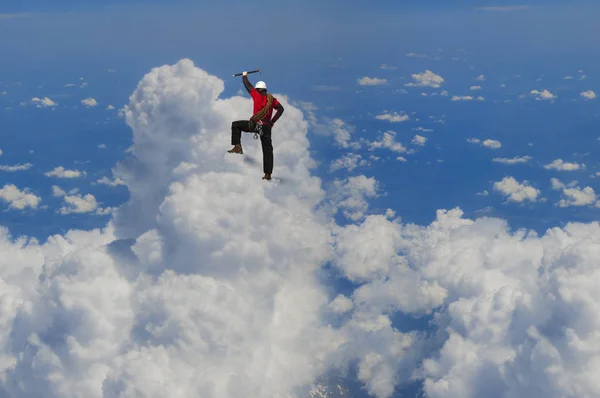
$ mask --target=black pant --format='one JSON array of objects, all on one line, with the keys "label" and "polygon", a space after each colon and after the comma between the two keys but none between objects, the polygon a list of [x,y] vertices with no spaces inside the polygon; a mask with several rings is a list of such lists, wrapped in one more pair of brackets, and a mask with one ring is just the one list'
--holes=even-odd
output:
[{"label": "black pant", "polygon": [[[264,134],[260,138],[262,147],[263,159],[263,169],[265,174],[272,174],[273,166],[273,149],[271,135],[271,127],[269,126],[263,125],[262,129]],[[232,122],[231,131],[232,129],[231,142],[232,145],[241,145],[241,132],[249,132],[253,133],[256,126],[255,122],[248,120],[240,120]]]}]

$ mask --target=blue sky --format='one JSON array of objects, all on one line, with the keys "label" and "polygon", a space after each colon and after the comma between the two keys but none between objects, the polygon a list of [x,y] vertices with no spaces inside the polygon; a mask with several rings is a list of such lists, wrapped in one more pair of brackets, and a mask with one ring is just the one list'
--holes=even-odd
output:
[{"label": "blue sky", "polygon": [[[0,167],[8,168],[31,163],[25,171],[0,170],[0,189],[11,184],[41,198],[38,208],[13,209],[0,198],[0,221],[14,236],[25,235],[44,241],[52,235],[107,226],[110,214],[60,214],[67,197],[81,199],[90,193],[100,209],[122,206],[133,196],[132,204],[115,217],[122,222],[139,210],[149,225],[157,222],[167,244],[156,250],[153,234],[141,236],[135,253],[151,274],[159,251],[167,269],[184,270],[197,258],[221,258],[220,242],[193,240],[202,225],[217,229],[234,221],[211,224],[210,204],[217,215],[226,208],[191,189],[189,214],[177,207],[177,199],[166,199],[160,217],[145,208],[137,195],[163,183],[149,148],[138,142],[139,162],[129,160],[123,168],[131,186],[99,184],[101,178],[113,179],[113,168],[127,158],[134,137],[147,139],[161,157],[163,148],[173,149],[174,160],[198,160],[177,146],[176,132],[153,132],[140,127],[134,132],[119,113],[150,69],[189,58],[197,67],[222,80],[232,120],[245,113],[249,103],[229,98],[239,93],[247,99],[241,81],[230,74],[261,67],[263,74],[250,76],[250,81],[266,80],[271,90],[305,113],[310,154],[319,164],[311,173],[320,178],[332,205],[344,210],[343,199],[360,201],[353,220],[341,210],[335,214],[337,240],[330,248],[335,254],[320,273],[330,300],[339,293],[352,298],[356,311],[363,304],[375,312],[389,304],[391,324],[403,333],[425,329],[433,314],[420,317],[423,311],[455,307],[449,314],[441,310],[437,325],[459,327],[469,319],[478,326],[494,323],[473,309],[473,315],[461,305],[481,306],[507,286],[515,287],[510,296],[496,298],[511,311],[518,334],[523,311],[542,329],[542,308],[534,316],[511,301],[541,285],[537,305],[556,306],[555,316],[576,330],[576,322],[560,316],[566,305],[577,305],[576,299],[557,304],[544,294],[562,283],[561,264],[548,266],[556,273],[556,285],[538,281],[526,286],[508,283],[514,264],[536,263],[526,250],[493,221],[480,221],[466,234],[476,242],[469,248],[460,233],[452,234],[453,219],[439,221],[438,209],[461,208],[466,218],[495,217],[508,223],[509,229],[528,228],[540,234],[571,222],[591,223],[597,219],[599,164],[595,155],[600,143],[598,101],[591,93],[600,93],[600,57],[595,49],[600,32],[600,6],[590,1],[544,1],[531,5],[521,2],[449,1],[309,1],[300,3],[227,1],[207,2],[138,2],[29,1],[0,7],[0,87]],[[375,337],[353,329],[355,312],[331,322],[357,341],[357,352],[332,355],[333,360],[361,360],[370,351],[383,355],[401,345],[385,332]],[[532,253],[547,253],[543,260],[578,258],[593,263],[593,239],[586,226],[575,235],[583,251],[554,253],[564,242],[535,241]],[[385,357],[399,369],[399,378],[406,382],[412,355],[421,359],[453,354],[449,342],[444,353],[436,352],[448,336],[438,337],[413,350],[406,360]],[[388,259],[377,256],[390,248],[406,256],[413,271],[418,263],[425,271],[401,277],[381,265]],[[281,173],[281,197],[297,188],[287,168],[292,160],[283,148],[281,156],[276,152],[274,177]],[[373,274],[416,296],[418,305],[402,297],[390,305]],[[472,381],[468,368],[463,376],[472,391],[447,390],[465,397],[487,394],[485,369]],[[285,249],[274,234],[268,248],[247,246],[249,265],[263,249],[275,260]],[[160,108],[153,117],[156,122],[189,117],[183,100],[176,100],[172,115]],[[153,328],[160,320],[178,318],[159,305],[140,315]],[[364,216],[385,214],[389,208],[407,225],[395,230],[381,219],[367,223]],[[360,253],[360,239],[352,240],[355,229],[382,246],[373,253]],[[86,173],[79,178],[60,178],[44,175],[59,167]],[[145,82],[148,91],[165,100],[171,87]],[[266,233],[243,227],[218,236],[254,236]],[[382,144],[381,137],[390,132],[403,149],[394,151]],[[427,73],[444,80],[439,86],[415,85]],[[332,169],[333,164],[343,158],[366,162],[357,166]],[[434,365],[427,372],[431,380],[452,378]],[[271,194],[257,197],[254,185],[244,187],[258,207]],[[577,170],[558,170],[547,166],[559,161],[578,166]],[[228,126],[222,128],[223,152],[230,147]],[[243,144],[251,154],[259,145],[247,135]],[[38,107],[32,99],[47,97],[56,105]],[[304,234],[304,223],[298,234],[309,242],[323,231]],[[203,271],[217,280],[231,269]],[[71,239],[85,248],[96,236]],[[186,69],[187,84],[204,80]],[[152,101],[139,94],[131,103],[148,105]],[[377,195],[369,195],[368,181],[377,180]],[[372,391],[386,387],[365,376]],[[464,342],[478,344],[478,337],[463,333]],[[452,251],[440,269],[428,268]],[[273,211],[280,215],[293,210],[282,209],[274,199]],[[393,122],[382,115],[396,115],[409,120]],[[385,244],[386,239],[397,235],[406,241]],[[432,397],[445,398],[444,393],[430,386]],[[200,93],[217,83],[194,86]],[[81,266],[96,263],[82,254]],[[198,120],[208,120],[198,103]],[[152,181],[143,183],[132,176],[149,176]],[[158,283],[146,293],[158,297]],[[360,84],[361,80],[378,79],[380,84]],[[185,219],[196,220],[183,234]],[[88,107],[81,101],[93,98],[97,105]],[[293,249],[301,252],[303,242],[292,242]],[[309,206],[296,208],[299,220]],[[303,256],[288,263],[306,265]],[[208,138],[205,156],[213,156]],[[281,132],[281,141],[290,139],[287,130]],[[496,267],[503,275],[483,272]],[[456,356],[446,363],[467,361]],[[296,113],[282,116],[296,122]],[[501,253],[490,260],[492,248]],[[159,342],[176,335],[155,337]],[[265,319],[279,319],[266,311]],[[517,363],[531,370],[537,365]],[[537,93],[556,97],[544,100]],[[118,270],[127,275],[127,264]]]},{"label": "blue sky", "polygon": [[[389,2],[341,5],[337,2],[300,7],[282,3],[263,12],[266,18],[261,23],[259,6],[236,1],[215,5],[155,2],[94,5],[78,2],[60,2],[51,6],[33,2],[3,8],[3,14],[27,12],[32,15],[0,21],[0,34],[13,39],[2,42],[0,50],[7,55],[2,66],[3,83],[11,92],[3,99],[13,106],[34,96],[68,96],[74,91],[62,86],[83,77],[89,85],[80,91],[104,104],[123,105],[139,79],[151,67],[189,57],[206,70],[226,80],[225,96],[240,89],[240,81],[229,78],[231,73],[260,66],[273,89],[318,106],[322,117],[339,117],[369,136],[396,126],[375,120],[366,114],[388,109],[417,113],[422,117],[444,114],[448,122],[431,136],[431,144],[414,157],[422,163],[444,157],[443,166],[425,168],[411,164],[393,170],[395,177],[383,182],[394,192],[404,192],[398,209],[407,219],[423,222],[432,218],[435,208],[461,206],[470,211],[489,206],[519,221],[539,210],[499,205],[498,199],[473,197],[475,193],[489,188],[485,181],[499,177],[507,168],[488,161],[492,155],[465,142],[465,136],[486,134],[505,143],[500,152],[508,156],[535,151],[548,161],[558,147],[581,153],[596,140],[588,129],[595,124],[593,103],[569,103],[561,93],[574,98],[599,82],[593,73],[586,73],[586,81],[565,84],[564,76],[577,74],[577,70],[591,71],[598,66],[598,56],[590,49],[598,32],[592,6],[583,2],[566,6],[554,1],[511,11],[479,10],[494,3],[460,2],[445,5]],[[19,162],[26,147],[55,145],[54,153],[63,154],[70,161],[84,161],[72,153],[72,144],[98,158],[91,167],[107,171],[120,155],[116,152],[94,150],[96,137],[102,134],[120,150],[128,145],[127,128],[113,113],[98,109],[80,111],[61,109],[32,117],[31,108],[13,109],[2,122],[14,132],[3,144],[4,162]],[[476,75],[486,75],[485,104],[452,103],[421,98],[417,89],[404,96],[393,94],[414,74],[430,68],[445,78],[444,88],[454,94],[467,95]],[[538,88],[554,88],[562,99],[550,105],[524,100],[499,108],[495,102]],[[548,185],[549,173],[519,166],[508,169],[524,178]],[[557,220],[556,209],[550,204],[535,206],[547,209],[540,219],[536,216],[525,225],[536,228],[549,226],[544,220]],[[356,80],[364,75],[388,79],[386,86],[365,87],[358,95]],[[315,137],[314,148],[324,160],[336,151],[329,141]],[[48,154],[37,152],[36,167],[48,167],[52,161]],[[587,218],[593,215],[583,209],[572,209],[563,215]],[[35,131],[41,121],[49,120],[50,132]],[[313,91],[311,86],[338,86],[336,91]],[[390,204],[391,195],[377,202],[382,209]],[[106,194],[107,201],[122,200],[124,195]],[[578,140],[572,140],[572,126],[577,123]],[[525,141],[535,141],[535,149],[524,148]],[[247,17],[255,21],[254,28],[243,24]],[[389,166],[381,166],[383,174],[393,175]],[[410,52],[427,55],[423,58],[405,56]],[[80,130],[97,129],[82,138]],[[392,65],[395,70],[380,70],[382,64]],[[65,103],[78,103],[80,99],[70,96]],[[469,166],[464,161],[466,156],[474,160]],[[498,85],[510,82],[506,90]],[[16,224],[19,216],[9,215]],[[522,4],[502,3],[502,7]]]}]

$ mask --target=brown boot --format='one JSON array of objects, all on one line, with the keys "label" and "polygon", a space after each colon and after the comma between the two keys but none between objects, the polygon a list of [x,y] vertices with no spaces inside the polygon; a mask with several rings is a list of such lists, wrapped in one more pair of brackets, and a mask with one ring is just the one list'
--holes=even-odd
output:
[{"label": "brown boot", "polygon": [[241,145],[236,145],[230,150],[226,152],[230,153],[234,153],[243,154],[243,151]]},{"label": "brown boot", "polygon": [[271,174],[265,174],[265,176],[261,179],[266,180],[271,180]]}]

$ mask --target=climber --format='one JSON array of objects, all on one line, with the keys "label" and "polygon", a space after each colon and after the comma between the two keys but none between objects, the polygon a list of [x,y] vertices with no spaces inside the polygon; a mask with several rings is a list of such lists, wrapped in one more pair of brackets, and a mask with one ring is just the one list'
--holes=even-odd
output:
[{"label": "climber", "polygon": [[[263,161],[264,180],[271,180],[271,176],[273,168],[273,150],[271,134],[274,124],[281,116],[285,109],[278,100],[269,93],[267,93],[267,87],[265,82],[259,80],[253,88],[247,77],[248,72],[242,72],[242,79],[245,87],[252,98],[254,103],[253,116],[248,120],[240,120],[232,122],[231,131],[231,143],[235,147],[227,152],[243,154],[241,143],[241,132],[250,132],[255,134],[255,138],[260,137],[262,147]],[[277,112],[273,118],[273,109],[277,109]]]}]

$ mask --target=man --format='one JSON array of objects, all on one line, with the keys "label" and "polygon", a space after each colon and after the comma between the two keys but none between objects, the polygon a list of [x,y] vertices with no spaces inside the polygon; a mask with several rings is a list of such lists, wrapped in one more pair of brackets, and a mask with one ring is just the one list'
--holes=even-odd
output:
[{"label": "man", "polygon": [[[273,150],[271,132],[274,124],[281,116],[284,111],[284,109],[277,99],[267,92],[266,82],[260,81],[253,87],[249,81],[247,76],[247,72],[242,72],[242,79],[245,87],[252,98],[254,104],[253,111],[254,115],[248,120],[240,120],[232,122],[231,144],[235,147],[227,152],[243,154],[241,143],[241,132],[251,132],[260,135],[263,155],[263,162],[264,180],[271,180],[271,176],[273,168]],[[273,109],[277,109],[277,113],[272,118]]]}]

